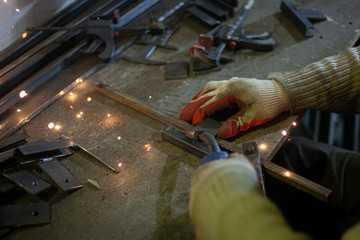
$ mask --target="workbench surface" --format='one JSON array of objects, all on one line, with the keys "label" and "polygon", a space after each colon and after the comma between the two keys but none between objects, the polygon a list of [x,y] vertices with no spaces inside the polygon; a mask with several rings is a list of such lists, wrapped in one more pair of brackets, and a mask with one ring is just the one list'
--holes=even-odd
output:
[{"label": "workbench surface", "polygon": [[[228,79],[234,76],[266,79],[268,72],[288,71],[295,70],[310,63],[335,54],[348,47],[360,28],[359,18],[360,4],[358,0],[332,1],[324,0],[314,1],[306,0],[296,3],[300,8],[314,8],[321,11],[328,17],[327,21],[315,23],[316,31],[313,38],[306,38],[299,31],[280,11],[280,0],[272,1],[258,0],[248,15],[243,25],[247,33],[252,34],[269,31],[278,44],[272,52],[236,51],[235,62],[224,64],[223,70],[199,75],[192,75],[185,79],[165,80],[165,66],[147,65],[131,63],[121,59],[101,69],[50,106],[29,122],[19,131],[26,130],[30,137],[29,142],[41,138],[51,141],[59,138],[60,134],[64,134],[94,153],[106,162],[119,169],[119,173],[112,172],[80,152],[74,154],[61,162],[85,185],[82,189],[69,194],[59,193],[47,200],[52,204],[52,220],[50,224],[34,227],[18,228],[3,239],[194,239],[188,212],[189,188],[192,175],[199,166],[201,159],[182,150],[161,139],[160,132],[164,125],[93,90],[93,82],[100,81],[147,104],[177,118],[182,109],[195,94],[199,92],[207,81]],[[282,114],[278,119],[240,135],[233,143],[238,144],[250,141],[267,144],[267,148],[261,151],[261,157],[270,160],[288,136],[282,136],[282,130],[291,131],[291,125],[300,117]],[[189,48],[197,42],[197,36],[201,33],[205,33],[210,30],[194,18],[186,17],[181,21],[179,30],[174,34],[168,43],[179,47],[178,51],[157,49],[150,59],[172,61],[189,61]],[[77,78],[90,66],[98,63],[85,55],[55,78]],[[144,48],[139,45],[134,45],[126,51],[125,55],[133,56]],[[176,2],[164,1],[153,9],[156,16],[156,9],[175,6]],[[96,189],[88,183],[88,178],[97,181],[102,189]],[[48,129],[49,121],[59,125],[61,129]],[[81,117],[77,118],[81,111]]]}]

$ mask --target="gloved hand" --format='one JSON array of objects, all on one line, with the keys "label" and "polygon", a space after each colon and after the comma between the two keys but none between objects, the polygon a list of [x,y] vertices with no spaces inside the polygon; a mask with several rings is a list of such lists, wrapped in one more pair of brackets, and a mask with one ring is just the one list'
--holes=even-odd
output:
[{"label": "gloved hand", "polygon": [[180,119],[190,122],[195,125],[199,124],[203,119],[214,114],[216,112],[227,108],[234,109],[241,109],[236,114],[232,116],[223,123],[216,135],[221,138],[227,138],[232,137],[242,131],[246,131],[252,126],[256,126],[264,123],[274,118],[284,111],[288,111],[290,107],[288,98],[280,83],[274,80],[263,80],[244,78],[240,78],[234,77],[229,80],[219,81],[209,81],[204,87],[182,111],[180,115]]}]

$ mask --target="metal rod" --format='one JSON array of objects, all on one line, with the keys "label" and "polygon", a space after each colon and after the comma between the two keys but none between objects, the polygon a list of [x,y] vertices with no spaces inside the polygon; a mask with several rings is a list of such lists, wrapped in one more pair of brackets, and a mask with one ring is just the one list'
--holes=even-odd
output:
[{"label": "metal rod", "polygon": [[74,142],[75,146],[76,147],[80,149],[103,165],[109,169],[115,172],[115,173],[119,173],[119,171],[117,170],[109,164],[104,161],[94,154],[85,148],[76,143],[72,140],[68,137],[62,134],[59,136],[63,139],[68,139],[72,141],[73,142]]}]

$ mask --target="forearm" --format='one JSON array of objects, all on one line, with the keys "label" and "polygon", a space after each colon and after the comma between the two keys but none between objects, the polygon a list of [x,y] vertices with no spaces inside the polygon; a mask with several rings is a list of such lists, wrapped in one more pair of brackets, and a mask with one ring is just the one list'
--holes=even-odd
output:
[{"label": "forearm", "polygon": [[194,228],[195,233],[198,240],[204,239],[208,240],[215,239],[265,239],[269,240],[274,239],[308,239],[308,237],[302,234],[293,232],[286,223],[277,207],[261,194],[254,171],[245,161],[227,159],[206,164],[198,169],[193,179],[191,187],[190,204],[190,215]]},{"label": "forearm", "polygon": [[282,85],[290,100],[290,109],[291,113],[297,113],[309,109],[314,109],[326,111],[346,113],[360,113],[360,47],[352,48],[332,57],[326,58],[318,62],[313,63],[298,71],[279,73],[270,73],[267,78],[277,80]]}]

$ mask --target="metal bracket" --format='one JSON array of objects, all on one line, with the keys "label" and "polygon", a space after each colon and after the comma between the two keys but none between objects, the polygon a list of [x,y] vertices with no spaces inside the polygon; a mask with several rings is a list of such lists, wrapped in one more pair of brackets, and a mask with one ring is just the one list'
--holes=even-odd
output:
[{"label": "metal bracket", "polygon": [[309,9],[303,10],[298,9],[287,1],[283,0],[280,7],[281,11],[287,16],[306,37],[312,37],[313,35],[312,31],[316,29],[310,21],[317,21],[326,20],[326,16],[319,11]]}]

